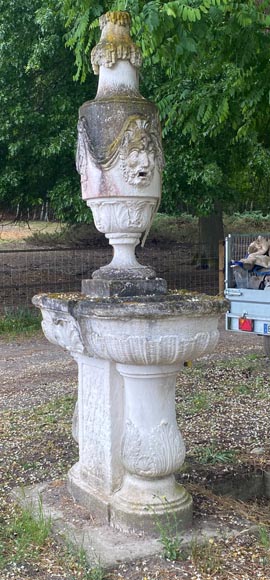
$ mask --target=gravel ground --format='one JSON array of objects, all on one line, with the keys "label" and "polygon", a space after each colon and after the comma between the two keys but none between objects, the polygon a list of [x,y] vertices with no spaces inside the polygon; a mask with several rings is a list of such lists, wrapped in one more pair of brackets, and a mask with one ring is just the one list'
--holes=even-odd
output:
[{"label": "gravel ground", "polygon": [[10,410],[28,408],[45,403],[56,397],[60,397],[74,392],[74,383],[77,378],[77,366],[74,360],[65,352],[56,346],[49,343],[41,333],[34,337],[13,339],[7,343],[1,338],[0,343],[0,363],[1,389],[1,405],[2,409]]},{"label": "gravel ground", "polygon": [[[270,465],[270,430],[269,425],[270,403],[269,362],[263,354],[261,337],[224,332],[222,320],[220,324],[221,336],[220,341],[214,353],[197,361],[179,375],[176,397],[177,419],[187,445],[187,461],[178,477],[184,481],[194,496],[194,517],[214,518],[239,525],[239,534],[233,539],[222,538],[199,548],[195,543],[190,552],[173,561],[160,557],[122,565],[106,574],[106,578],[112,580],[152,580],[156,579],[219,580],[270,580],[270,541],[268,529],[270,522],[269,500],[262,497],[244,502],[214,494],[214,484],[225,477],[236,478],[240,475],[260,472]],[[0,341],[0,365],[2,416],[1,430],[2,452],[2,469],[0,480],[2,486],[0,524],[7,529],[16,516],[18,508],[10,503],[9,492],[14,485],[26,485],[50,479],[60,480],[77,457],[77,448],[71,437],[70,424],[76,396],[77,365],[65,352],[48,343],[41,333],[31,338],[26,337],[13,339],[9,342]],[[5,532],[5,538],[0,538],[5,558],[8,550],[12,556],[0,573],[0,580],[101,580],[101,570],[87,571],[82,561],[48,538],[36,554],[27,552],[23,559],[18,558],[17,535]],[[246,519],[259,525],[259,533],[246,532]]]}]

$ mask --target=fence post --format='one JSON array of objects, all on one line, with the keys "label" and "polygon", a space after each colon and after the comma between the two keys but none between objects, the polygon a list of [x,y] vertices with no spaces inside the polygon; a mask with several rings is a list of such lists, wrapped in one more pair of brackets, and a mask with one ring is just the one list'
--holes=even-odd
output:
[{"label": "fence post", "polygon": [[224,290],[224,284],[225,264],[225,241],[220,239],[219,244],[219,294],[223,294]]}]

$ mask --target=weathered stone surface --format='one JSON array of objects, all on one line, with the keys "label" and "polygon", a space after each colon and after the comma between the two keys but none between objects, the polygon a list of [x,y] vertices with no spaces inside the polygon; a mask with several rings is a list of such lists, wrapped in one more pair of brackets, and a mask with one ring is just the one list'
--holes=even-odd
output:
[{"label": "weathered stone surface", "polygon": [[140,97],[138,83],[139,52],[129,37],[129,16],[125,13],[118,12],[101,17],[102,38],[92,57],[96,70],[100,69],[98,93],[94,101],[85,103],[81,108],[78,129],[77,168],[81,177],[82,196],[91,208],[97,229],[105,233],[114,249],[112,262],[94,273],[92,282],[83,282],[84,295],[75,294],[43,295],[34,297],[33,303],[42,310],[44,332],[50,341],[69,351],[78,362],[79,380],[77,412],[73,421],[74,436],[79,445],[79,461],[68,473],[68,487],[75,500],[101,517],[102,522],[124,531],[156,534],[156,517],[163,523],[177,519],[177,528],[182,531],[192,524],[192,499],[185,489],[176,483],[174,473],[185,460],[185,445],[176,423],[175,408],[175,389],[176,377],[183,362],[212,351],[218,339],[217,322],[225,301],[192,294],[164,295],[167,283],[156,279],[154,269],[139,264],[134,253],[142,235],[146,237],[160,202],[163,159],[160,127],[156,106]]},{"label": "weathered stone surface", "polygon": [[[57,539],[76,549],[84,550],[88,564],[92,568],[102,566],[102,568],[109,569],[120,563],[125,563],[154,555],[161,554],[164,549],[160,541],[160,537],[146,536],[143,532],[132,534],[127,534],[107,525],[102,525],[102,521],[94,517],[89,518],[88,511],[75,503],[67,492],[65,484],[58,481],[56,487],[53,483],[38,484],[34,486],[23,488],[14,488],[13,495],[22,506],[29,509],[40,518],[40,512],[52,521],[52,530]],[[210,540],[239,537],[239,523],[242,531],[253,533],[259,530],[257,526],[244,520],[228,524],[215,515],[215,517],[204,519],[194,524],[192,530],[181,530],[179,537],[179,545],[184,549],[191,548],[193,544],[205,546]],[[175,529],[175,520],[172,524],[172,534]]]},{"label": "weathered stone surface", "polygon": [[111,277],[115,278],[119,269],[118,278],[133,278],[132,272],[125,276],[125,270],[137,269],[137,277],[153,278],[156,274],[143,266],[138,273],[139,264],[135,256],[135,248],[140,242],[141,236],[145,240],[159,206],[161,194],[161,178],[164,161],[161,142],[161,129],[156,105],[146,100],[140,95],[138,69],[141,63],[140,51],[131,40],[129,32],[130,22],[129,16],[126,12],[108,13],[100,18],[100,22],[102,30],[101,41],[92,51],[92,61],[96,72],[100,74],[97,94],[94,100],[84,103],[81,107],[79,113],[76,165],[81,178],[82,196],[92,210],[95,223],[98,230],[105,233],[114,249],[114,256],[112,262],[99,276],[109,279],[111,270]]},{"label": "weathered stone surface", "polygon": [[100,67],[110,68],[114,67],[119,58],[122,61],[128,60],[132,64],[135,69],[140,68],[142,63],[141,50],[132,41],[127,31],[129,29],[131,22],[128,12],[116,11],[102,15],[100,19],[100,27],[102,31],[100,42],[97,45],[92,51],[91,56],[91,63],[95,74],[99,74]]},{"label": "weathered stone surface", "polygon": [[145,280],[154,280],[156,277],[156,271],[148,266],[143,266],[138,263],[134,261],[132,267],[130,264],[126,264],[126,268],[123,267],[123,260],[119,264],[119,268],[115,267],[115,263],[112,263],[107,266],[102,267],[96,271],[92,274],[93,279],[108,280],[106,281],[115,280]]},{"label": "weathered stone surface", "polygon": [[111,508],[111,525],[120,531],[138,533],[142,533],[147,536],[158,537],[160,533],[157,527],[157,522],[166,529],[167,526],[174,530],[175,533],[179,533],[189,530],[192,524],[192,498],[182,485],[176,484],[174,477],[168,478],[164,478],[152,480],[145,485],[146,480],[133,478],[127,476],[124,481],[121,491],[115,495]]},{"label": "weathered stone surface", "polygon": [[157,295],[166,294],[167,288],[167,284],[165,280],[160,278],[148,279],[136,279],[122,280],[118,279],[114,280],[107,280],[95,278],[96,279],[86,279],[82,280],[82,293],[87,296],[95,298],[112,297],[120,296],[121,297],[130,297],[148,295]]},{"label": "weathered stone surface", "polygon": [[[42,311],[46,323],[44,329],[49,340],[69,350],[79,364],[78,415],[76,433],[79,442],[80,456],[78,464],[72,467],[68,475],[68,486],[74,498],[87,508],[99,514],[103,522],[126,531],[139,530],[149,534],[154,534],[156,512],[162,522],[177,514],[179,530],[190,525],[192,514],[192,499],[175,481],[173,474],[183,463],[185,455],[185,446],[176,424],[174,399],[176,377],[182,363],[212,350],[218,339],[217,322],[225,301],[208,297],[189,294],[160,295],[120,298],[90,298],[80,294],[38,295],[32,300]],[[167,501],[160,503],[160,498],[165,496]],[[153,496],[159,498],[157,506]]]},{"label": "weathered stone surface", "polygon": [[70,313],[76,320],[78,315],[94,315],[99,317],[106,316],[110,310],[110,318],[127,317],[150,318],[155,315],[161,318],[174,316],[178,314],[197,317],[211,315],[214,317],[219,316],[226,311],[227,305],[227,301],[223,298],[190,292],[182,291],[176,291],[162,296],[158,295],[140,296],[136,297],[136,301],[131,297],[95,298],[90,298],[78,292],[71,293],[45,294],[39,294],[33,297],[32,301],[35,306],[56,312],[62,312]]}]

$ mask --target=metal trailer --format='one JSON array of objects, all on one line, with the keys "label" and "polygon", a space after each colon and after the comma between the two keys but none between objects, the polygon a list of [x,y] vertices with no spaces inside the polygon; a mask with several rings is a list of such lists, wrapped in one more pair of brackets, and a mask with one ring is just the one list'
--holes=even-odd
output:
[{"label": "metal trailer", "polygon": [[[235,261],[239,261],[247,255],[247,249],[250,243],[260,235],[270,239],[270,234],[229,234],[225,241],[225,296],[229,302],[229,309],[226,314],[226,330],[261,335],[263,336],[263,345],[266,356],[270,356],[270,286],[266,286],[263,290],[258,287],[267,275],[267,269],[257,269],[251,272],[240,268],[232,268],[231,263]],[[270,278],[270,268],[269,270],[269,280]]]}]

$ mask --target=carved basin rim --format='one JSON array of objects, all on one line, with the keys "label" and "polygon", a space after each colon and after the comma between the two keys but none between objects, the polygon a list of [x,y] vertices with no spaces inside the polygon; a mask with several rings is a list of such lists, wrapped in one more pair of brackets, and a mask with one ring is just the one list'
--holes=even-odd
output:
[{"label": "carved basin rim", "polygon": [[227,301],[223,298],[216,296],[208,296],[204,294],[181,292],[167,294],[164,296],[156,295],[128,298],[91,298],[79,293],[42,294],[34,296],[32,300],[33,304],[41,309],[51,310],[57,312],[70,313],[74,318],[89,317],[117,319],[134,318],[162,318],[173,317],[181,315],[190,317],[205,316],[213,315],[218,316],[226,311],[227,307]]}]

